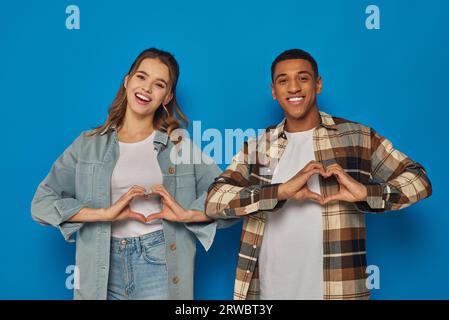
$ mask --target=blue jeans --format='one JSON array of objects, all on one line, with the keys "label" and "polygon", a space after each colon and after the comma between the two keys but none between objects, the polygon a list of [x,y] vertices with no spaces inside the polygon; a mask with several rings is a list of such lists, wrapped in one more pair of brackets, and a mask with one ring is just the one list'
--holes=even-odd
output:
[{"label": "blue jeans", "polygon": [[152,299],[169,299],[168,286],[168,280],[165,255],[165,242],[163,230],[159,230],[139,237],[123,238],[116,238],[112,237],[111,244],[110,266],[107,295],[107,300],[129,300]]}]

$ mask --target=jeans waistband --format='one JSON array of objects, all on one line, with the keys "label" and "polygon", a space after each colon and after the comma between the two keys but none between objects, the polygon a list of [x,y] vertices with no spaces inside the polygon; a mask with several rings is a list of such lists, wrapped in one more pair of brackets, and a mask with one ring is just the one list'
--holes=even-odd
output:
[{"label": "jeans waistband", "polygon": [[114,237],[111,238],[111,250],[118,249],[122,249],[126,247],[132,248],[136,250],[140,255],[143,245],[152,246],[165,242],[163,229],[161,229],[141,236],[135,237],[118,238]]}]

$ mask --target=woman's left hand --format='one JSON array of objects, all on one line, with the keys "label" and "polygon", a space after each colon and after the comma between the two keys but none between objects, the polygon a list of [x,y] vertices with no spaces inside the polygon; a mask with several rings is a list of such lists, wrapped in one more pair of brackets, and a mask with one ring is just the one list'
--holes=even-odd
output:
[{"label": "woman's left hand", "polygon": [[160,196],[162,200],[162,209],[160,212],[149,215],[146,219],[147,222],[157,219],[163,219],[171,221],[180,222],[199,222],[210,221],[211,219],[206,216],[203,212],[194,210],[187,210],[182,207],[168,192],[163,185],[156,185],[152,186],[152,190],[151,194],[156,194]]}]

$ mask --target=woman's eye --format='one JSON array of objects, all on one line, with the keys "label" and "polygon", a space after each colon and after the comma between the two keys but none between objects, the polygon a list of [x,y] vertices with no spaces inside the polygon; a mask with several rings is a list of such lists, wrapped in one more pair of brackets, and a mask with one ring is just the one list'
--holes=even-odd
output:
[{"label": "woman's eye", "polygon": [[156,86],[158,86],[160,88],[165,88],[165,86],[163,84],[159,83],[157,83]]},{"label": "woman's eye", "polygon": [[145,77],[141,75],[137,75],[137,78],[141,80],[144,80],[145,78]]}]

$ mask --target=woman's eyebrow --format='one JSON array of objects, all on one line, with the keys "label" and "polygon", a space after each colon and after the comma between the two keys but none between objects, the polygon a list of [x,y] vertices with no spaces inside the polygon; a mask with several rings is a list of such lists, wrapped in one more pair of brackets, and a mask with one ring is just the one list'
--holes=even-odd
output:
[{"label": "woman's eyebrow", "polygon": [[[140,70],[135,73],[141,73],[147,76],[148,78],[149,76],[149,74],[147,72]],[[156,78],[156,80],[164,82],[164,84],[168,85],[166,80],[165,80],[161,78]]]}]

